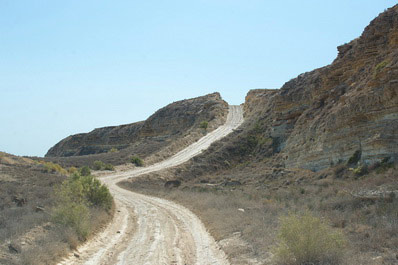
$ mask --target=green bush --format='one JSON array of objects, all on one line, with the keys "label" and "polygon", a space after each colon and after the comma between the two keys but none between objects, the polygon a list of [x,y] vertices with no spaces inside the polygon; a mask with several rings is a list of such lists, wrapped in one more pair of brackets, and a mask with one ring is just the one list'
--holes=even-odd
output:
[{"label": "green bush", "polygon": [[58,205],[53,211],[53,220],[57,223],[69,227],[73,228],[78,236],[82,239],[86,239],[90,231],[89,218],[90,220],[90,213],[88,207],[84,203],[80,203],[69,201]]},{"label": "green bush", "polygon": [[90,205],[92,205],[100,207],[106,210],[110,209],[112,205],[112,197],[110,193],[108,188],[105,185],[101,184],[99,180],[94,177],[90,175],[88,176],[82,176],[78,177],[75,181],[79,181],[82,185],[83,189],[83,195]]},{"label": "green bush", "polygon": [[42,164],[44,167],[46,172],[51,173],[55,173],[57,172],[63,175],[67,175],[68,171],[63,168],[58,164],[51,162],[40,161],[39,164]]},{"label": "green bush", "polygon": [[93,176],[90,175],[84,176],[77,172],[73,174],[60,185],[55,192],[57,200],[57,205],[53,210],[52,214],[54,222],[74,229],[79,236],[81,238],[85,239],[90,231],[89,221],[90,219],[90,212],[89,207],[97,207],[107,211],[111,209],[113,200],[108,188]]},{"label": "green bush", "polygon": [[137,156],[131,156],[130,160],[131,162],[132,163],[139,167],[143,166],[143,162],[142,159]]},{"label": "green bush", "polygon": [[208,126],[208,122],[206,121],[202,121],[200,124],[200,128],[205,129],[203,130],[207,130]]},{"label": "green bush", "polygon": [[91,175],[91,171],[89,167],[87,166],[83,166],[79,171],[80,175],[84,176],[88,176]]},{"label": "green bush", "polygon": [[275,251],[275,259],[278,264],[294,265],[313,264],[340,264],[343,254],[343,249],[345,245],[345,240],[342,233],[333,229],[320,219],[307,212],[305,215],[290,215],[281,219],[280,231],[278,236],[279,244]]},{"label": "green bush", "polygon": [[101,170],[105,167],[105,163],[104,163],[101,161],[94,161],[93,165],[93,169],[96,170]]},{"label": "green bush", "polygon": [[105,164],[104,162],[100,161],[95,161],[93,164],[93,169],[96,170],[114,170],[114,166],[111,164]]},{"label": "green bush", "polygon": [[107,164],[104,166],[104,170],[108,170],[111,171],[115,170],[113,165],[111,164]]}]

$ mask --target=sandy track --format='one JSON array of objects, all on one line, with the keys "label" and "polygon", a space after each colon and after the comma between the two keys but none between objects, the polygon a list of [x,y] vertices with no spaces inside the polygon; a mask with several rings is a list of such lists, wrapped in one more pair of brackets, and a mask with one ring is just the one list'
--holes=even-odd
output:
[{"label": "sandy track", "polygon": [[209,147],[214,142],[229,134],[243,122],[242,110],[240,106],[230,106],[229,112],[226,123],[180,152],[168,159],[150,166],[113,174],[102,177],[102,181],[107,184],[116,202],[116,212],[113,220],[104,231],[80,247],[77,252],[79,257],[76,257],[73,253],[63,261],[59,265],[80,264],[94,265],[101,264],[134,264],[139,265],[176,264],[199,265],[218,264],[225,265],[229,263],[224,254],[215,241],[208,233],[200,220],[189,210],[175,203],[162,199],[130,192],[117,186],[117,182],[129,178],[175,166],[187,161]]}]

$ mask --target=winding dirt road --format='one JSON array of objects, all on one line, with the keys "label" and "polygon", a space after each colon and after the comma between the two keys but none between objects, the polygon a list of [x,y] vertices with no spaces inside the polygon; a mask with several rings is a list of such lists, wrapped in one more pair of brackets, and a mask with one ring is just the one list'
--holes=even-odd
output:
[{"label": "winding dirt road", "polygon": [[188,147],[166,160],[150,166],[105,176],[100,179],[107,184],[115,200],[116,206],[116,212],[113,220],[104,231],[77,249],[77,255],[72,254],[58,265],[82,264],[91,265],[104,264],[102,265],[116,264],[155,265],[159,264],[204,265],[216,264],[225,265],[229,264],[224,252],[219,247],[213,238],[209,235],[201,221],[194,214],[184,207],[172,202],[162,199],[130,192],[116,185],[119,181],[151,172],[157,171],[178,165],[187,161],[209,147],[214,142],[229,134],[243,122],[242,110],[240,106],[230,106],[229,112],[226,123]]}]

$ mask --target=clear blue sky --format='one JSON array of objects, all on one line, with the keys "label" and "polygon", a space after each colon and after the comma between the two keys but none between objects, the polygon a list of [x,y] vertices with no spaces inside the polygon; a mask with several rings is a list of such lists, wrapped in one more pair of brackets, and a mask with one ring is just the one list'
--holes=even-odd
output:
[{"label": "clear blue sky", "polygon": [[159,108],[177,100],[194,97],[217,91],[231,104],[241,104],[248,90],[255,88],[279,88],[285,82],[299,74],[331,63],[337,53],[336,47],[359,36],[366,25],[381,12],[397,2],[388,0],[280,1],[250,0],[177,0],[113,1],[89,0],[48,1],[30,0],[0,0],[0,150],[19,155],[34,155],[43,156],[50,147],[66,136],[104,126],[129,123],[145,119]]}]

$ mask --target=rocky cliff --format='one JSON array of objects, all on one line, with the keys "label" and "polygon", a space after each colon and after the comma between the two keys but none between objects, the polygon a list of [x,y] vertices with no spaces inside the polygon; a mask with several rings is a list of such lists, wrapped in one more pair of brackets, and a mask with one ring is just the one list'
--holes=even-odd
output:
[{"label": "rocky cliff", "polygon": [[277,90],[258,89],[249,91],[244,104],[245,123],[232,134],[215,144],[202,155],[197,157],[185,167],[185,173],[177,174],[182,178],[189,178],[215,171],[232,168],[236,165],[243,165],[252,162],[271,167],[301,168],[317,171],[338,163],[346,163],[354,153],[360,154],[359,162],[370,164],[386,159],[398,160],[398,5],[381,14],[366,27],[361,36],[347,44],[338,47],[338,57],[329,65],[300,75],[284,84],[282,88]]},{"label": "rocky cliff", "polygon": [[150,153],[152,149],[159,149],[171,142],[186,135],[195,130],[199,130],[200,122],[207,121],[209,124],[209,130],[213,129],[225,121],[228,106],[226,102],[222,100],[219,93],[214,93],[201,97],[175,102],[157,111],[145,121],[125,125],[99,128],[87,133],[78,134],[67,137],[58,143],[47,152],[46,157],[57,157],[78,156],[105,153],[114,148],[118,150],[122,150],[129,149],[129,153],[139,153],[143,155]]},{"label": "rocky cliff", "polygon": [[[245,105],[247,115],[256,121],[263,130],[262,135],[264,139],[272,139],[276,152],[280,153],[286,168],[300,167],[314,170],[318,170],[348,159],[355,151],[359,151],[362,163],[370,163],[388,157],[397,158],[398,154],[398,6],[394,6],[374,19],[365,29],[360,37],[348,43],[338,47],[338,56],[331,65],[302,74],[286,83],[279,91],[252,91],[248,94]],[[258,120],[251,113],[263,113]]]}]

